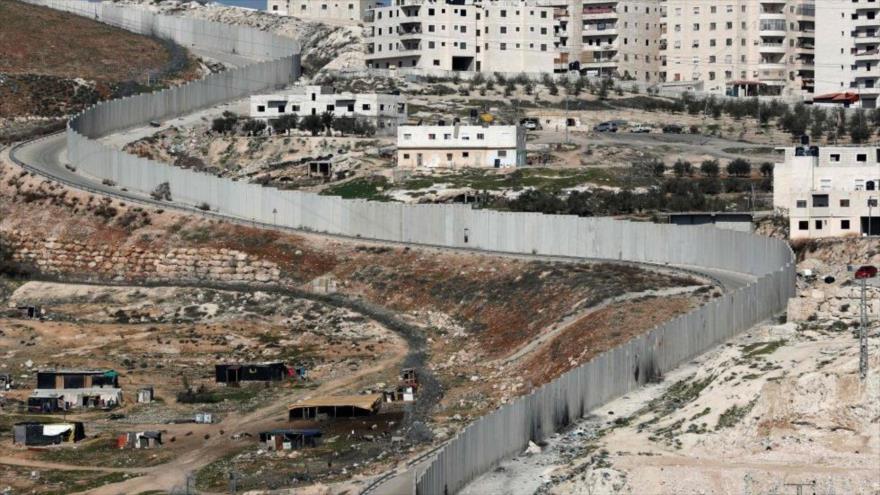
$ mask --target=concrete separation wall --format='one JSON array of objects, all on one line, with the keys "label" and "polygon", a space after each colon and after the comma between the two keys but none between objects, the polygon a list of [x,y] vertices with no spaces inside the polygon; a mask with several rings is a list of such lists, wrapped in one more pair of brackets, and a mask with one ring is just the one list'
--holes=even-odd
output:
[{"label": "concrete separation wall", "polygon": [[[595,407],[626,392],[785,309],[788,298],[794,296],[794,258],[787,244],[782,241],[708,227],[686,227],[567,216],[474,210],[464,205],[409,205],[344,199],[296,191],[285,191],[219,178],[132,156],[93,140],[99,136],[156,119],[174,116],[283,83],[299,72],[298,47],[292,43],[280,52],[267,53],[277,59],[218,74],[180,88],[99,104],[72,118],[67,131],[69,161],[80,170],[133,191],[148,193],[161,183],[169,183],[173,200],[191,205],[206,204],[217,213],[234,218],[311,231],[369,239],[478,250],[681,265],[750,274],[756,281],[605,353],[473,423],[447,444],[416,483],[415,492],[425,495],[453,493],[504,458],[522,451],[529,440],[540,440]],[[146,33],[156,28],[185,46],[213,42],[210,49],[258,52],[266,41],[241,27],[200,27],[203,21],[187,20],[192,26],[169,28],[167,18],[144,12],[71,0],[30,0],[36,3],[93,15],[102,20]],[[232,41],[216,41],[229,35]]]}]

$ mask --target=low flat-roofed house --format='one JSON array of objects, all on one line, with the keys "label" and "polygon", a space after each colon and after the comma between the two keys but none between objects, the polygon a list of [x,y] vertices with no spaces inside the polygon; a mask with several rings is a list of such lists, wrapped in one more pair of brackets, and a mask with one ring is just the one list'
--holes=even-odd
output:
[{"label": "low flat-roofed house", "polygon": [[773,173],[774,209],[779,213],[789,217],[790,239],[844,236],[880,236],[880,147],[856,146],[815,146],[803,145],[786,149],[784,162],[775,164]]},{"label": "low flat-roofed house", "polygon": [[383,394],[364,394],[362,395],[330,396],[323,396],[297,402],[289,406],[289,420],[306,419],[312,419],[368,416],[378,413],[383,398]]},{"label": "low flat-roofed house", "polygon": [[325,112],[331,112],[335,118],[349,117],[370,123],[379,135],[393,135],[398,126],[405,123],[407,119],[407,108],[405,98],[400,95],[369,93],[335,93],[332,87],[322,86],[301,86],[287,90],[283,93],[255,95],[250,97],[250,117],[262,119],[276,119],[282,116],[294,114],[299,118],[309,115],[321,115]]},{"label": "low flat-roofed house", "polygon": [[525,130],[518,126],[441,125],[429,126],[398,126],[397,145],[397,166],[404,169],[445,168],[455,169],[466,168],[504,168],[522,166],[526,164],[526,145]]},{"label": "low flat-roofed house", "polygon": [[55,370],[39,370],[37,373],[37,389],[81,389],[101,387],[118,388],[118,373],[113,370],[90,370],[59,369]]},{"label": "low flat-roofed house", "polygon": [[286,365],[281,362],[266,362],[264,363],[237,363],[219,364],[215,365],[215,378],[217,383],[236,384],[243,381],[280,381],[285,379],[291,374]]},{"label": "low flat-roofed house", "polygon": [[110,409],[120,405],[123,398],[122,390],[118,388],[98,387],[77,389],[70,388],[64,389],[35,389],[28,399],[28,408],[29,412],[46,413],[75,409],[86,408]]},{"label": "low flat-roofed house", "polygon": [[56,445],[64,443],[71,443],[79,441],[85,438],[83,423],[79,422],[51,423],[46,423],[24,422],[13,425],[13,443],[28,446],[41,446]]},{"label": "low flat-roofed house", "polygon": [[316,19],[324,21],[351,21],[360,22],[365,20],[369,9],[381,4],[381,0],[267,0],[267,11],[279,15],[292,16],[307,19]]},{"label": "low flat-roofed house", "polygon": [[264,444],[268,450],[293,450],[306,447],[313,447],[317,446],[322,435],[321,431],[316,429],[278,429],[259,433],[260,442]]}]

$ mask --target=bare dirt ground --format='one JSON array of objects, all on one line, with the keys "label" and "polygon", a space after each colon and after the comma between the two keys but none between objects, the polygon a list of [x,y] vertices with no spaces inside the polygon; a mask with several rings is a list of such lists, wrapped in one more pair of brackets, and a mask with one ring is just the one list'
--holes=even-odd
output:
[{"label": "bare dirt ground", "polygon": [[[32,385],[34,368],[53,365],[109,366],[123,372],[127,398],[138,384],[156,384],[163,402],[148,407],[126,406],[124,418],[113,420],[105,413],[85,413],[89,433],[101,435],[76,449],[38,453],[16,452],[10,463],[50,463],[50,471],[75,470],[81,459],[110,459],[127,470],[109,475],[138,477],[108,490],[180,485],[187,472],[198,471],[200,486],[223,490],[227,470],[252,473],[250,466],[271,458],[255,449],[252,437],[230,438],[237,432],[283,425],[285,407],[291,398],[317,392],[354,392],[394,382],[399,367],[412,360],[440,385],[434,398],[420,395],[412,414],[425,420],[424,436],[441,442],[475,417],[549,379],[587,356],[712,297],[713,287],[669,271],[654,272],[630,266],[595,263],[578,264],[481,255],[338,240],[306,234],[272,232],[97,199],[90,195],[60,188],[3,163],[0,169],[0,237],[12,231],[39,239],[52,238],[119,247],[130,245],[159,252],[175,247],[223,247],[278,264],[285,285],[308,291],[332,281],[338,292],[316,302],[261,294],[258,289],[192,288],[112,288],[46,284],[4,285],[3,295],[16,304],[32,301],[45,305],[52,321],[2,321],[6,365],[26,384],[9,395],[11,401],[23,399]],[[407,410],[403,420],[390,415],[378,429],[386,440],[369,442],[357,454],[319,470],[321,456],[335,456],[348,441],[340,432],[336,443],[290,463],[281,478],[255,477],[253,488],[353,479],[374,473],[427,446],[409,439],[402,448],[387,446],[396,426],[406,423]],[[213,363],[227,358],[302,361],[313,368],[317,390],[281,387],[216,391],[224,402],[195,406],[175,401],[185,375],[191,385],[210,385],[209,370]],[[212,426],[160,426],[177,439],[167,450],[150,452],[144,459],[107,451],[111,432],[190,414],[201,408],[215,411],[223,422]],[[550,353],[546,359],[560,361],[538,373],[518,374],[544,345],[506,360],[543,334],[551,345],[558,338],[577,338],[587,352],[574,355]],[[628,305],[629,322],[622,333],[608,307],[594,313],[594,306],[634,293]],[[419,355],[407,354],[388,333],[389,326],[418,333],[424,343]],[[22,419],[19,412],[3,415],[9,423]],[[345,302],[347,310],[321,308]],[[89,279],[89,273],[70,273],[76,279]],[[677,293],[662,292],[675,287],[687,288]],[[350,429],[372,429],[371,422]],[[487,364],[499,358],[505,366]],[[369,322],[385,314],[379,325]]]},{"label": "bare dirt ground", "polygon": [[20,140],[63,127],[64,117],[100,100],[155,89],[157,84],[172,84],[192,79],[208,71],[183,48],[158,39],[140,35],[78,16],[13,0],[2,0],[0,4],[0,16],[5,27],[0,34],[0,142]]}]

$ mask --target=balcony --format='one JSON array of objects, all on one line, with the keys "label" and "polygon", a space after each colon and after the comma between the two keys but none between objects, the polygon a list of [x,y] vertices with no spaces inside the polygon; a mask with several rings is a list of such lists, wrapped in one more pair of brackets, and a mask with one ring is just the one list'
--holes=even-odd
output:
[{"label": "balcony", "polygon": [[785,53],[786,49],[785,45],[782,43],[778,43],[766,42],[759,45],[761,53],[776,53],[778,54]]},{"label": "balcony", "polygon": [[851,34],[854,44],[858,45],[867,44],[876,44],[880,43],[880,34],[878,34],[877,30],[871,30],[869,31],[852,31]]},{"label": "balcony", "polygon": [[876,17],[872,18],[868,18],[867,16],[860,16],[852,21],[852,25],[857,28],[875,28],[880,26],[880,18]]},{"label": "balcony", "polygon": [[875,79],[880,77],[880,69],[877,65],[871,66],[865,65],[861,65],[857,64],[852,66],[851,67],[853,77],[860,79]]},{"label": "balcony", "polygon": [[880,60],[880,50],[876,49],[871,49],[873,50],[868,50],[854,53],[854,57],[856,61],[869,61]]},{"label": "balcony", "polygon": [[615,19],[617,19],[617,12],[615,8],[611,7],[593,7],[585,6],[582,15],[583,20]]}]

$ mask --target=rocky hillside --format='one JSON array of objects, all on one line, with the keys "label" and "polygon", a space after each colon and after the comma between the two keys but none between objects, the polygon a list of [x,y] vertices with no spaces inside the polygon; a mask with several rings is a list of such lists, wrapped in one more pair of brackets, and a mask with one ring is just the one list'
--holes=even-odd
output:
[{"label": "rocky hillside", "polygon": [[285,17],[264,12],[214,4],[204,4],[194,1],[164,0],[123,0],[116,3],[125,4],[133,4],[166,14],[190,16],[228,24],[252,27],[296,39],[302,43],[303,51],[303,69],[306,74],[312,74],[325,67],[338,69],[364,67],[362,41],[362,27],[358,25],[332,25],[307,21],[294,17]]}]

